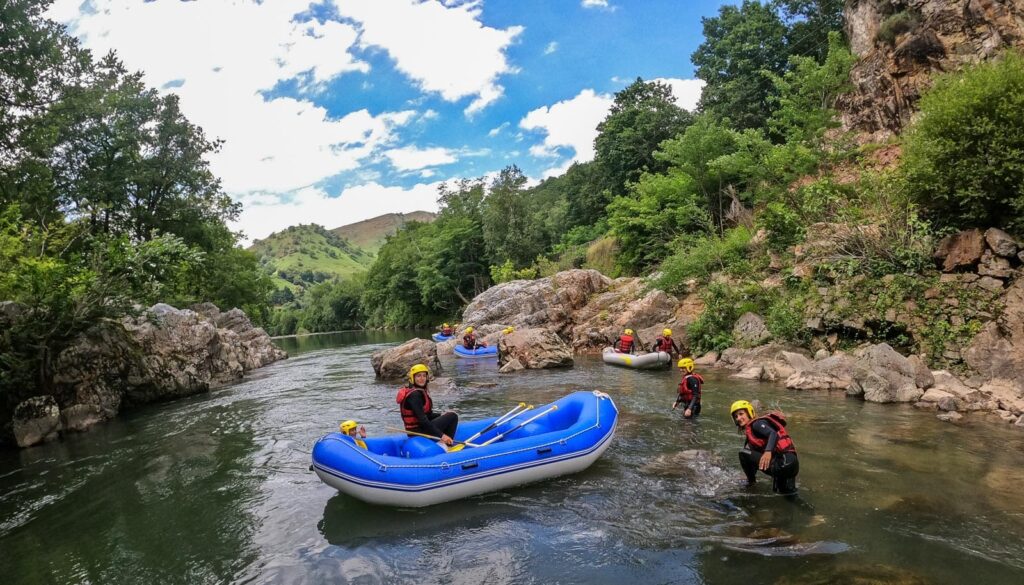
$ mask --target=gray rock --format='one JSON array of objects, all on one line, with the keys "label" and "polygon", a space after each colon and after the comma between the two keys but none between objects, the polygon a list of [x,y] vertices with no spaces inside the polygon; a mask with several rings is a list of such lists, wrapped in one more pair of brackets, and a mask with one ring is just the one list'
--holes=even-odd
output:
[{"label": "gray rock", "polygon": [[112,416],[109,411],[96,404],[75,404],[61,410],[60,413],[63,430],[68,431],[75,431],[79,432],[84,431],[99,423],[109,420]]},{"label": "gray rock", "polygon": [[719,359],[719,353],[711,351],[699,357],[694,360],[696,365],[705,366],[715,366]]},{"label": "gray rock", "polygon": [[946,422],[959,422],[964,417],[959,412],[953,411],[938,414],[937,417],[940,420]]},{"label": "gray rock", "polygon": [[1006,279],[1010,277],[1012,273],[1012,268],[1008,259],[999,256],[988,250],[986,250],[977,268],[977,273],[982,276],[987,276],[999,279]]},{"label": "gray rock", "polygon": [[1004,286],[1004,282],[1002,280],[988,276],[984,276],[977,281],[976,285],[979,287],[989,291],[996,292],[1002,290]]},{"label": "gray rock", "polygon": [[990,228],[984,233],[985,240],[989,247],[998,255],[1007,258],[1011,258],[1017,254],[1018,248],[1017,244],[1014,238],[1005,232],[996,228]]},{"label": "gray rock", "polygon": [[733,336],[738,345],[742,347],[752,347],[760,344],[769,339],[771,335],[766,326],[763,318],[756,314],[751,312],[747,312],[740,317],[735,324],[733,330]]},{"label": "gray rock", "polygon": [[430,370],[431,378],[438,376],[442,370],[437,354],[436,345],[431,341],[416,338],[408,341],[396,347],[374,353],[371,357],[371,364],[377,378],[385,380],[407,380],[408,371],[414,364],[425,364]]},{"label": "gray rock", "polygon": [[543,369],[550,368],[571,367],[574,363],[571,350],[557,335],[546,329],[535,328],[516,330],[507,335],[502,336],[498,343],[499,353],[499,366],[503,367],[511,361],[517,361],[522,368],[529,369]]},{"label": "gray rock", "polygon": [[516,358],[512,358],[503,364],[499,369],[499,373],[510,373],[526,369],[524,365]]},{"label": "gray rock", "polygon": [[914,380],[918,388],[927,389],[931,387],[935,384],[934,376],[921,357],[917,355],[912,355],[907,358],[912,368]]},{"label": "gray rock", "polygon": [[27,447],[48,441],[56,439],[61,429],[60,411],[56,401],[52,395],[44,395],[30,398],[23,401],[15,407],[12,422],[12,429],[18,447]]}]

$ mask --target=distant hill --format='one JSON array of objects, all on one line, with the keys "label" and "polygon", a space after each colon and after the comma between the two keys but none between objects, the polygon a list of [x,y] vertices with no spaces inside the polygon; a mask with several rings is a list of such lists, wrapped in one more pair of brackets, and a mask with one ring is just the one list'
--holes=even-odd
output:
[{"label": "distant hill", "polygon": [[337,277],[344,278],[365,270],[372,264],[375,256],[360,247],[317,224],[293,226],[272,234],[264,239],[255,241],[249,249],[260,257],[260,262],[275,278],[275,284],[279,289],[283,286],[293,290]]},{"label": "distant hill", "polygon": [[393,213],[387,214],[336,228],[331,231],[338,236],[347,240],[366,251],[371,253],[375,256],[377,252],[384,243],[386,236],[393,234],[404,224],[411,221],[431,222],[437,217],[434,213],[423,211],[415,211],[402,214]]}]

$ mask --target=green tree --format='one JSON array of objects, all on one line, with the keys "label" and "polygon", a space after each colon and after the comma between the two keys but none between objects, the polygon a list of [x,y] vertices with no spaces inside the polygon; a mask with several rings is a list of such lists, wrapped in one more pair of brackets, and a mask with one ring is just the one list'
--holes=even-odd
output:
[{"label": "green tree", "polygon": [[920,116],[906,136],[902,169],[912,195],[937,225],[960,227],[979,227],[1000,226],[1024,232],[1024,58],[1018,52],[1008,52],[1002,58],[968,67],[961,72],[941,76],[920,101]]},{"label": "green tree", "polygon": [[612,194],[623,194],[628,183],[636,181],[644,172],[656,173],[666,170],[665,165],[654,157],[654,153],[662,142],[683,132],[692,121],[692,115],[676,105],[670,86],[660,82],[646,82],[638,78],[633,83],[616,94],[608,116],[597,126],[598,134],[595,140],[595,161],[600,170],[602,186]]},{"label": "green tree", "polygon": [[483,235],[488,258],[491,263],[498,264],[508,259],[518,266],[527,266],[543,249],[544,245],[542,232],[543,226],[536,224],[530,206],[529,196],[525,186],[528,180],[519,168],[514,165],[504,168],[491,183],[486,197],[483,203],[482,218]]},{"label": "green tree", "polygon": [[790,53],[795,56],[805,56],[813,58],[820,63],[825,61],[830,45],[829,37],[832,32],[842,35],[844,22],[844,8],[845,0],[773,0],[771,4],[779,11],[788,25],[787,38]]},{"label": "green tree", "polygon": [[789,54],[786,40],[787,28],[773,8],[752,0],[744,0],[741,6],[721,6],[718,17],[702,18],[705,40],[691,56],[698,77],[706,82],[699,105],[700,110],[708,112],[719,118],[729,118],[738,129],[763,127],[772,110],[771,98],[776,92],[768,74],[780,75],[785,71]]}]

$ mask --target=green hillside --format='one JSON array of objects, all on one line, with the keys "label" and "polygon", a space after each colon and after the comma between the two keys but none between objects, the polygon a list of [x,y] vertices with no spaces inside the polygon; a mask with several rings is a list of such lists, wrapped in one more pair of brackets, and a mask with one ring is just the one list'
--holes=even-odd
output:
[{"label": "green hillside", "polygon": [[410,221],[431,222],[435,219],[436,215],[430,212],[422,211],[415,211],[408,213],[400,214],[396,213],[386,214],[366,220],[343,226],[331,230],[334,234],[375,255],[383,244],[387,236],[396,232],[398,228]]},{"label": "green hillside", "polygon": [[366,270],[373,261],[374,255],[317,224],[292,226],[261,240],[256,240],[249,249],[259,256],[261,264],[275,277],[276,288],[286,287],[295,292],[298,287],[305,287],[337,277],[345,278]]}]

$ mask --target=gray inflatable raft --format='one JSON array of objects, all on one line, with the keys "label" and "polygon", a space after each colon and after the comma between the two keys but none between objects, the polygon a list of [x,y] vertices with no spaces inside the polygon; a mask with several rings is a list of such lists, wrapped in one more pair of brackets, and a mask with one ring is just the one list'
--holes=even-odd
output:
[{"label": "gray inflatable raft", "polygon": [[639,369],[650,369],[663,367],[671,363],[671,355],[664,352],[655,352],[636,355],[619,353],[610,347],[605,347],[602,353],[603,361],[608,364]]}]

